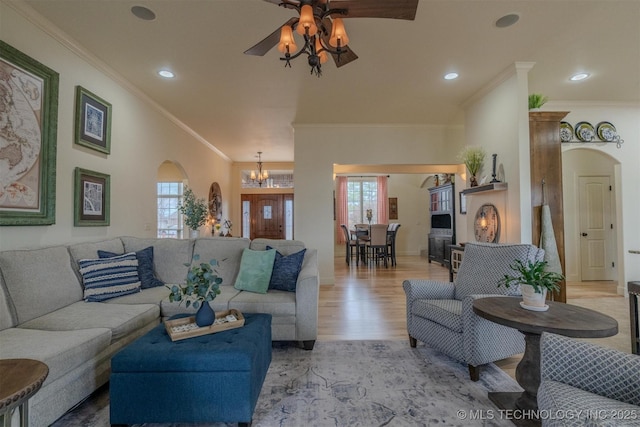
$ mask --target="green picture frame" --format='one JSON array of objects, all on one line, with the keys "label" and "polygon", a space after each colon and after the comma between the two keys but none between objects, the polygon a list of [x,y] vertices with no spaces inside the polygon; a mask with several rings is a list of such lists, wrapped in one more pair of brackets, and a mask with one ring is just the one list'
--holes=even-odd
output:
[{"label": "green picture frame", "polygon": [[110,175],[76,167],[74,173],[74,226],[80,227],[85,226],[110,226]]},{"label": "green picture frame", "polygon": [[109,155],[111,151],[111,129],[112,105],[105,100],[81,86],[76,86],[75,107],[75,130],[74,143]]},{"label": "green picture frame", "polygon": [[8,44],[0,40],[0,85],[3,95],[0,99],[0,109],[13,127],[7,132],[3,132],[0,143],[0,158],[7,167],[0,168],[0,226],[55,225],[56,181],[56,162],[58,107],[59,74],[55,71]]}]

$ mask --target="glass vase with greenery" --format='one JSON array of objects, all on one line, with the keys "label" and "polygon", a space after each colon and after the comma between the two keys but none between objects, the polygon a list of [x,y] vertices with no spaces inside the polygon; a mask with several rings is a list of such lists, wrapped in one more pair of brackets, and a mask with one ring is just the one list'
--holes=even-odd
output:
[{"label": "glass vase with greenery", "polygon": [[481,170],[483,166],[484,160],[486,156],[486,152],[482,147],[472,146],[466,146],[460,153],[458,157],[464,163],[468,170],[470,174],[470,184],[472,188],[478,185],[476,177]]}]

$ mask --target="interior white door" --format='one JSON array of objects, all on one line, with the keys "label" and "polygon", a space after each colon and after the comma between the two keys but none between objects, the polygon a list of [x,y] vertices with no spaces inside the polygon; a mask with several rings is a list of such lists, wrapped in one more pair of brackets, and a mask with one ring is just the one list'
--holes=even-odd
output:
[{"label": "interior white door", "polygon": [[606,176],[584,176],[579,178],[579,212],[581,267],[581,281],[601,281],[614,279],[614,273],[612,253],[613,226],[611,208],[611,195],[610,178]]}]

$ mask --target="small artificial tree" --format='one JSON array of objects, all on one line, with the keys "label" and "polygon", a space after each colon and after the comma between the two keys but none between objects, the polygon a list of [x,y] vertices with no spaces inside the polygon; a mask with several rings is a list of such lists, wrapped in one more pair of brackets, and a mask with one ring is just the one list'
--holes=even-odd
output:
[{"label": "small artificial tree", "polygon": [[207,204],[204,198],[198,199],[190,188],[186,187],[183,197],[183,200],[177,209],[184,215],[186,225],[192,230],[198,230],[206,221],[208,213],[208,209]]}]

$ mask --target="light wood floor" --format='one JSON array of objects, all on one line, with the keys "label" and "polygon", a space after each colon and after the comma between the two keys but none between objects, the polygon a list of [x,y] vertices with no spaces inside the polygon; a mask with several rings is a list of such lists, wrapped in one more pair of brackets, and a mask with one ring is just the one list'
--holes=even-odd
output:
[{"label": "light wood floor", "polygon": [[[397,266],[386,269],[381,265],[377,267],[357,266],[347,266],[343,257],[335,257],[335,285],[320,285],[318,340],[364,340],[369,339],[408,340],[406,328],[406,302],[402,284],[403,280],[410,278],[420,278],[443,281],[449,281],[448,269],[437,263],[428,263],[426,259],[418,256],[399,256]],[[608,342],[602,339],[602,344],[614,347],[628,347],[619,349],[630,353],[629,322],[626,298],[616,295],[616,282],[579,282],[567,284],[568,303],[587,306],[610,315],[619,321],[620,329],[618,336]],[[520,355],[495,363],[511,376],[515,378],[515,368],[521,357]]]}]

